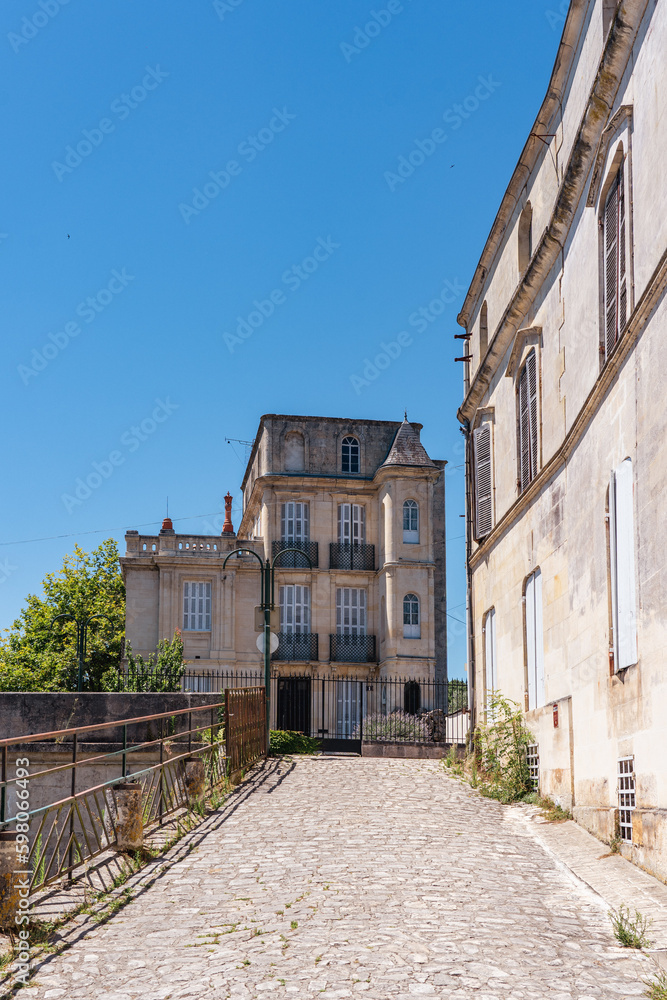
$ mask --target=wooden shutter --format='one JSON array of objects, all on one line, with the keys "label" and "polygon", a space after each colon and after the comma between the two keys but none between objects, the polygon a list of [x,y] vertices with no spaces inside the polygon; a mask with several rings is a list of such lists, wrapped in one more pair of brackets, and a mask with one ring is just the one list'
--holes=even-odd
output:
[{"label": "wooden shutter", "polygon": [[528,394],[530,427],[529,431],[530,441],[530,480],[532,481],[536,474],[538,465],[538,443],[537,400],[537,374],[536,355],[535,351],[531,351],[526,360],[526,370],[528,374]]},{"label": "wooden shutter", "polygon": [[491,445],[491,432],[490,425],[486,424],[473,432],[475,506],[475,538],[480,539],[486,536],[491,530],[493,525],[492,496]]},{"label": "wooden shutter", "polygon": [[487,705],[492,692],[497,689],[496,646],[495,611],[494,608],[487,613],[485,621],[485,662]]},{"label": "wooden shutter", "polygon": [[525,611],[526,631],[529,710],[540,707],[544,704],[545,692],[543,643],[542,588],[541,573],[538,569],[526,580],[525,599]]},{"label": "wooden shutter", "polygon": [[615,671],[637,663],[636,607],[633,496],[633,476],[632,461],[628,458],[613,471],[610,487],[610,560],[612,571],[612,610]]},{"label": "wooden shutter", "polygon": [[519,377],[518,393],[519,425],[519,453],[520,493],[525,490],[536,474],[538,457],[537,371],[536,356],[534,349],[528,355]]},{"label": "wooden shutter", "polygon": [[618,230],[619,216],[619,173],[612,184],[606,200],[604,212],[603,240],[604,266],[604,301],[605,339],[605,358],[609,356],[617,340],[618,320],[618,264],[619,234]]},{"label": "wooden shutter", "polygon": [[281,505],[281,536],[284,543],[309,541],[309,503],[295,502],[286,502]]}]

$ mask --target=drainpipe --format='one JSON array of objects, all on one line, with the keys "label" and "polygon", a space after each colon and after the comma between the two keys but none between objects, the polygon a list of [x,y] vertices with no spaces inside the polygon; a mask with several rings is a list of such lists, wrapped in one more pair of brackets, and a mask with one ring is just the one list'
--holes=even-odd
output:
[{"label": "drainpipe", "polygon": [[468,669],[467,673],[468,687],[468,701],[470,713],[469,742],[469,751],[473,751],[473,734],[476,722],[475,683],[474,621],[472,599],[472,580],[471,561],[473,532],[472,527],[472,462],[470,424],[468,419],[463,419],[461,430],[465,438],[465,493],[466,575],[467,638],[468,660]]}]

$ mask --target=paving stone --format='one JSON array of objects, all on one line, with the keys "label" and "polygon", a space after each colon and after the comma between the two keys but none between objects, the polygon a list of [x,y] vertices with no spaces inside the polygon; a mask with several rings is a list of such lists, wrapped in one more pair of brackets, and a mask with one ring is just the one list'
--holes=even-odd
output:
[{"label": "paving stone", "polygon": [[[445,774],[439,761],[323,757],[272,760],[256,768],[228,801],[157,864],[127,882],[134,899],[104,923],[77,916],[65,952],[35,961],[29,999],[110,1000],[251,1000],[258,997],[391,1000],[437,997],[489,1000],[623,1000],[640,996],[654,965],[645,955],[616,948],[603,897],[569,872],[554,843],[540,842],[523,812],[488,800]],[[642,882],[645,899],[654,898]],[[614,862],[615,880],[623,878]]]}]

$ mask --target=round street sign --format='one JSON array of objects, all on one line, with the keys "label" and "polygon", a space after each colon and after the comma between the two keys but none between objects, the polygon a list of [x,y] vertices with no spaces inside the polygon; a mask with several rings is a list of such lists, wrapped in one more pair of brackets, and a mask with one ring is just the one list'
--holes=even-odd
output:
[{"label": "round street sign", "polygon": [[[278,648],[279,644],[278,636],[273,633],[270,633],[270,649],[271,653],[275,652]],[[263,633],[257,636],[256,645],[260,653],[264,653],[264,635]]]}]

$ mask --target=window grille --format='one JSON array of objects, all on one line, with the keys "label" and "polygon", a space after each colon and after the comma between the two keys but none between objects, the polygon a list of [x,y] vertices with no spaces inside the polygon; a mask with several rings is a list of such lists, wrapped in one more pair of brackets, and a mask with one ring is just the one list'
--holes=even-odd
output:
[{"label": "window grille", "polygon": [[419,543],[419,509],[416,501],[409,499],[404,502],[403,507],[403,541],[407,543]]},{"label": "window grille", "polygon": [[539,746],[536,744],[529,744],[526,748],[530,788],[534,792],[539,792]]},{"label": "window grille", "polygon": [[352,436],[348,436],[343,439],[342,446],[342,472],[355,474],[360,472],[360,449],[358,440]]},{"label": "window grille", "polygon": [[632,816],[636,803],[636,794],[634,766],[634,757],[629,757],[618,760],[618,797],[620,837],[622,841],[632,843]]},{"label": "window grille", "polygon": [[420,619],[419,598],[414,594],[408,594],[404,597],[403,604],[403,634],[404,638],[420,638]]},{"label": "window grille", "polygon": [[188,581],[183,583],[183,629],[187,631],[211,631],[211,582],[196,582]]}]

